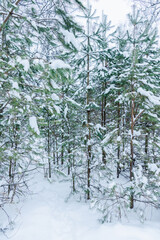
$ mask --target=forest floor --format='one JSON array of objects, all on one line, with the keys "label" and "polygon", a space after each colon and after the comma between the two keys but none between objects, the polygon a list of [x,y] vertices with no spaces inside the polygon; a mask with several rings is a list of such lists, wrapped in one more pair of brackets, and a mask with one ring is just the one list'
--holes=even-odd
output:
[{"label": "forest floor", "polygon": [[75,201],[75,199],[70,199],[66,202],[69,192],[69,183],[63,182],[53,182],[51,183],[46,180],[42,180],[37,176],[32,185],[33,194],[24,201],[21,207],[20,213],[15,220],[14,230],[6,232],[7,236],[1,233],[0,234],[0,240],[5,240],[8,238],[12,240],[84,240],[130,240],[160,240],[160,222],[157,221],[153,222],[146,222],[142,224],[138,222],[134,222],[125,224],[119,223],[109,223],[101,224],[98,220],[98,213],[94,210],[89,209],[88,204]]}]

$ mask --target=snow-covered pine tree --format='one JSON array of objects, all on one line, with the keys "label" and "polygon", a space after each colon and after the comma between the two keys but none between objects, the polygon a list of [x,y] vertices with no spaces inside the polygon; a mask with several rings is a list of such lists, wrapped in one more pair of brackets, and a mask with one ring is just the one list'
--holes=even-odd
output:
[{"label": "snow-covered pine tree", "polygon": [[[132,27],[127,31],[128,37],[128,43],[131,49],[130,55],[131,65],[128,72],[128,78],[130,85],[130,92],[128,95],[130,100],[131,110],[131,125],[130,132],[131,136],[130,149],[130,180],[131,184],[130,189],[130,208],[134,208],[134,201],[151,202],[146,199],[151,199],[154,194],[154,189],[152,194],[150,193],[146,197],[146,190],[144,193],[144,189],[151,188],[149,179],[148,168],[148,164],[154,160],[150,157],[146,161],[146,155],[148,154],[148,150],[149,146],[148,136],[152,131],[148,124],[152,126],[152,121],[150,116],[160,104],[158,94],[158,87],[157,71],[159,68],[159,59],[157,57],[158,50],[157,41],[157,31],[150,24],[150,22],[144,20],[140,14],[140,11],[136,10],[134,5],[132,15],[129,15],[129,20]],[[146,125],[142,123],[143,119],[146,119]],[[143,130],[145,125],[145,135]],[[144,151],[141,150],[143,147]],[[138,175],[141,174],[141,177]]]},{"label": "snow-covered pine tree", "polygon": [[[43,101],[43,97],[47,95],[46,99],[51,98],[55,91],[54,82],[55,75],[63,76],[63,70],[58,72],[57,69],[65,69],[69,66],[60,58],[59,53],[64,50],[64,46],[71,50],[75,50],[75,42],[74,33],[81,29],[74,21],[70,14],[69,6],[75,4],[82,8],[82,4],[78,0],[70,1],[61,1],[61,4],[57,1],[39,1],[29,0],[9,1],[2,1],[1,9],[0,42],[1,46],[0,55],[1,74],[0,85],[0,114],[1,112],[0,122],[1,126],[0,133],[1,169],[1,188],[4,193],[8,192],[9,198],[5,194],[7,201],[13,201],[14,196],[21,193],[22,187],[26,182],[25,176],[28,169],[32,166],[31,163],[33,159],[37,161],[34,154],[38,150],[40,156],[40,152],[36,146],[34,136],[40,134],[37,123],[37,121],[43,114],[40,106]],[[47,60],[47,57],[44,51],[44,41],[49,47],[49,51],[51,62]],[[52,98],[53,108],[57,113],[56,100]],[[45,105],[49,104],[47,99]],[[50,89],[46,86],[50,84]],[[48,10],[51,13],[48,15]],[[60,79],[57,77],[57,81]]]},{"label": "snow-covered pine tree", "polygon": [[[159,167],[158,158],[156,157],[156,161],[153,160],[153,154],[155,146],[155,140],[158,135],[159,99],[158,95],[159,89],[158,77],[159,61],[159,51],[156,40],[156,30],[152,28],[150,22],[144,20],[136,9],[133,9],[133,14],[129,15],[130,22],[132,26],[127,32],[123,29],[116,33],[115,42],[116,45],[110,53],[112,56],[108,64],[108,72],[106,73],[107,81],[107,87],[105,91],[107,99],[107,117],[106,134],[102,142],[107,154],[107,163],[112,161],[112,167],[110,170],[112,181],[105,185],[106,187],[103,193],[103,197],[95,199],[95,204],[103,213],[103,221],[111,221],[114,217],[118,218],[124,216],[124,212],[130,207],[138,206],[137,202],[158,206],[157,196],[159,195],[158,185]],[[142,214],[142,209],[134,208],[136,210]],[[116,174],[116,164],[118,160],[118,170]],[[156,152],[160,152],[157,143]],[[154,170],[154,178],[150,175]],[[116,175],[120,178],[116,180]],[[117,156],[114,154],[117,150]],[[121,173],[119,170],[121,166]],[[130,183],[128,184],[128,179]]]}]

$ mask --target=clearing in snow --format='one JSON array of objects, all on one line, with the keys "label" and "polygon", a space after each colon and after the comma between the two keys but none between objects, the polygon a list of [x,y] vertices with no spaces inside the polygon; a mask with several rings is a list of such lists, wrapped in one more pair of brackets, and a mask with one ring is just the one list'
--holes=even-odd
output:
[{"label": "clearing in snow", "polygon": [[[69,193],[69,183],[63,182],[53,182],[51,183],[45,180],[41,180],[42,176],[38,176],[32,185],[32,189],[35,193],[24,202],[21,209],[21,213],[15,221],[15,229],[7,233],[7,236],[12,240],[58,240],[99,240],[97,239],[106,240],[155,240],[159,240],[160,234],[160,224],[157,222],[147,222],[143,224],[139,223],[130,223],[126,224],[116,223],[118,224],[108,223],[102,224],[97,220],[98,216],[97,212],[89,209],[88,204],[79,202],[74,199],[67,200]],[[7,239],[5,235],[0,235],[0,240],[5,240]]]}]

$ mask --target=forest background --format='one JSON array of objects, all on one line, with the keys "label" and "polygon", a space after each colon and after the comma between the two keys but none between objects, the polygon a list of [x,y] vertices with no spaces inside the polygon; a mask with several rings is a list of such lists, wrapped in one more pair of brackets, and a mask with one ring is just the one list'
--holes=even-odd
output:
[{"label": "forest background", "polygon": [[[112,24],[104,14],[98,19],[92,7],[84,1],[74,0],[59,1],[55,0],[0,0],[0,7],[0,126],[0,211],[8,215],[5,209],[6,205],[19,201],[28,191],[28,184],[35,171],[42,169],[45,177],[50,181],[56,176],[60,176],[64,180],[70,182],[71,194],[76,195],[78,199],[89,201],[93,207],[101,212],[101,222],[109,222],[124,219],[133,211],[143,222],[146,218],[145,212],[149,206],[159,210],[160,204],[160,132],[159,124],[160,112],[160,52],[157,25],[160,15],[160,3],[156,0],[145,2],[134,1],[131,13],[128,14],[128,22],[113,29]],[[85,26],[80,26],[81,18]]]}]

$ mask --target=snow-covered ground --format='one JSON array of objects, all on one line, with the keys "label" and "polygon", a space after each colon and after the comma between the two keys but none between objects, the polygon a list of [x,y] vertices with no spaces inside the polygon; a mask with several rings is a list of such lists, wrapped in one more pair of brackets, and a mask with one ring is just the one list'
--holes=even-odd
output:
[{"label": "snow-covered ground", "polygon": [[[61,182],[61,183],[56,182],[50,183],[46,180],[39,180],[42,178],[36,178],[35,182],[32,186],[32,188],[36,194],[34,194],[23,203],[23,207],[21,209],[21,213],[15,221],[15,230],[8,232],[7,236],[12,240],[100,240],[139,240],[160,240],[160,223],[156,222],[141,224],[136,223],[120,224],[121,223],[113,224],[106,223],[102,225],[97,220],[98,216],[96,211],[90,210],[87,204],[75,201],[74,199],[70,199],[67,203],[66,201],[69,191],[68,183]],[[5,236],[0,234],[0,240],[7,240]]]}]

